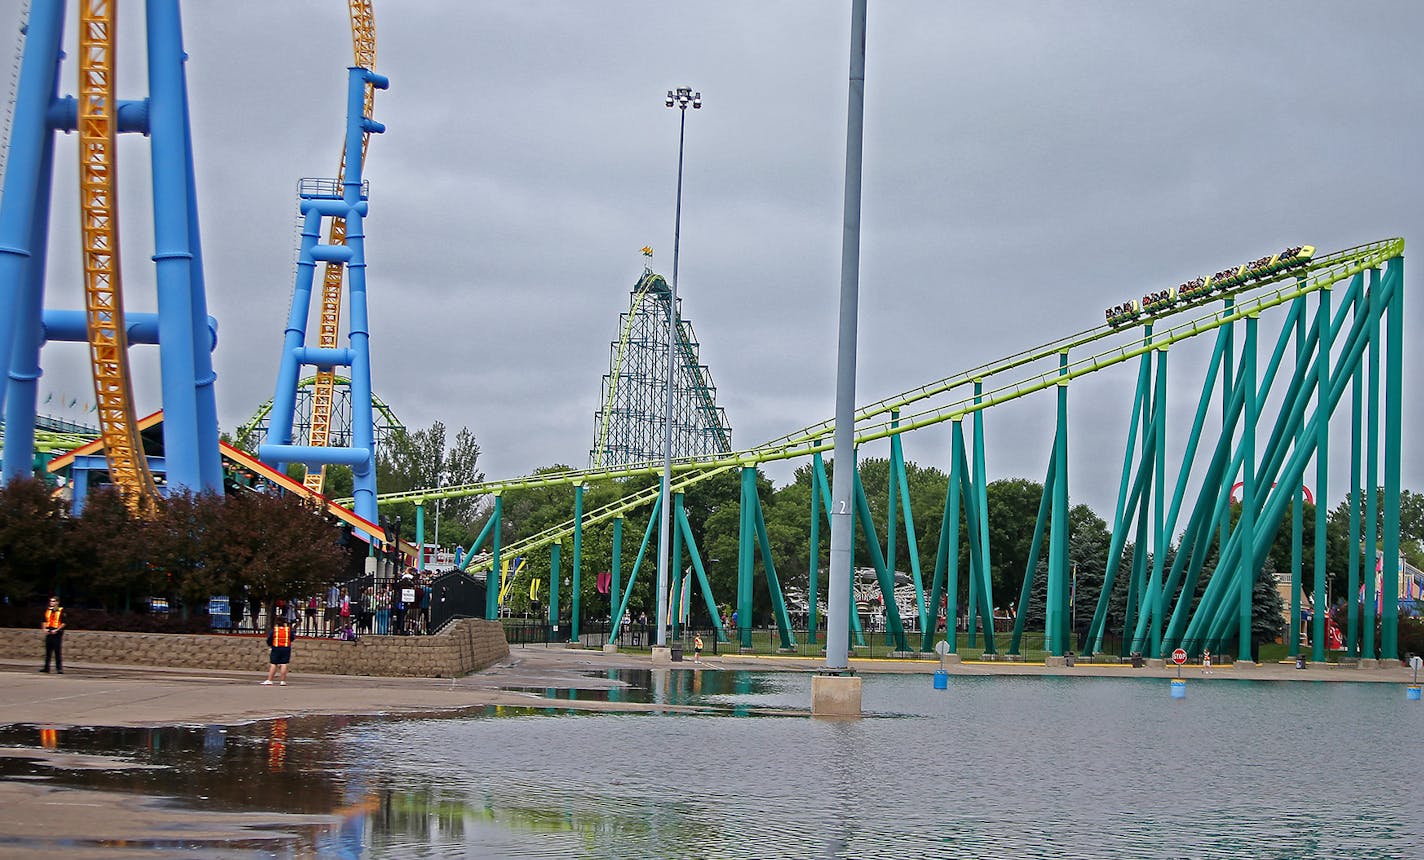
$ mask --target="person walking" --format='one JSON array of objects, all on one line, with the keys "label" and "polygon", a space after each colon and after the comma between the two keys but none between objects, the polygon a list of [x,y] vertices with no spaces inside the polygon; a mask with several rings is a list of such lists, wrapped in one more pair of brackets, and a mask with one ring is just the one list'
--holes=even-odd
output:
[{"label": "person walking", "polygon": [[62,638],[65,627],[63,619],[63,609],[60,605],[58,598],[52,596],[49,600],[42,625],[45,635],[45,650],[44,665],[40,672],[49,673],[50,669],[51,655],[53,655],[56,673],[63,674],[62,661]]},{"label": "person walking", "polygon": [[279,685],[285,686],[291,657],[291,648],[293,636],[291,623],[279,614],[278,619],[269,629],[266,642],[270,649],[269,668],[266,679],[260,683],[265,686],[271,686],[276,678]]},{"label": "person walking", "polygon": [[1211,674],[1211,652],[1208,650],[1204,650],[1202,658],[1202,674]]},{"label": "person walking", "polygon": [[703,648],[703,641],[700,635],[695,635],[693,640],[694,652],[694,661],[701,664],[701,655]]}]

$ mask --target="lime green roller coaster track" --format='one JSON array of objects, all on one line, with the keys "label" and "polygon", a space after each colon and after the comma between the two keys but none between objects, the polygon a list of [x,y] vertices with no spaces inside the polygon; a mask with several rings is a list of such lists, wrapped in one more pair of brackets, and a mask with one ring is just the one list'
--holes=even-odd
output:
[{"label": "lime green roller coaster track", "polygon": [[[860,408],[856,414],[856,445],[863,444],[949,421],[958,421],[975,412],[1023,398],[1128,362],[1152,350],[1162,350],[1348,280],[1403,254],[1404,241],[1396,237],[1314,257],[1306,266],[1255,279],[1234,289],[1146,314],[1129,327],[1101,325],[918,387]],[[834,422],[824,421],[748,449],[716,456],[683,458],[675,462],[674,492],[732,469],[809,456],[828,450]],[[525,488],[567,485],[655,474],[660,464],[640,464],[623,468],[571,470],[443,488],[389,494],[379,497],[380,504],[499,494]],[[613,519],[655,502],[659,489],[654,486],[584,515],[584,528]],[[573,521],[503,546],[503,554],[509,558],[553,543],[573,534]],[[985,384],[979,396],[961,390],[975,383]],[[1226,310],[1213,306],[1225,297],[1236,301]],[[1060,369],[1059,357],[1070,355],[1065,371]],[[1149,337],[1138,324],[1155,324]],[[1071,357],[1087,349],[1089,355]]]}]

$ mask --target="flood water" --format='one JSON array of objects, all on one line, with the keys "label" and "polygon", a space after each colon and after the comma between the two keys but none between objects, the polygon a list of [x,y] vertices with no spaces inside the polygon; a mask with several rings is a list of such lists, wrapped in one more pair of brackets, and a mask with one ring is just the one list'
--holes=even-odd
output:
[{"label": "flood water", "polygon": [[0,777],[164,796],[189,809],[336,814],[341,824],[291,829],[291,838],[243,848],[248,855],[362,857],[1143,857],[1413,857],[1424,842],[1424,707],[1391,684],[1191,680],[1186,700],[1171,700],[1166,680],[1038,677],[951,678],[948,691],[933,690],[929,675],[864,677],[865,719],[827,722],[798,715],[810,698],[805,675],[685,670],[600,672],[633,685],[616,691],[540,691],[550,695],[709,706],[704,714],[611,714],[495,708],[433,718],[318,718],[151,730],[61,730],[43,736],[37,727],[0,728],[0,745],[114,756],[155,769],[60,770],[25,759],[0,759]]}]

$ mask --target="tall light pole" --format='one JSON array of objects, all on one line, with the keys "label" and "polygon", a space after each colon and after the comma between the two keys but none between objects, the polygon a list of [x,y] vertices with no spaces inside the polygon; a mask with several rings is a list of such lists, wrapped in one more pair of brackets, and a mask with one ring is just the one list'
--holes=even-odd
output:
[{"label": "tall light pole", "polygon": [[677,294],[680,239],[680,223],[686,110],[690,106],[695,110],[702,107],[700,92],[694,92],[689,86],[667,91],[665,107],[679,109],[680,117],[673,265],[668,312],[668,346],[665,415],[664,464],[661,486],[661,507],[657,585],[657,629],[656,646],[667,645],[667,617],[669,545],[672,501],[670,491],[674,422],[674,383],[676,371],[676,350],[678,323],[678,298]]}]

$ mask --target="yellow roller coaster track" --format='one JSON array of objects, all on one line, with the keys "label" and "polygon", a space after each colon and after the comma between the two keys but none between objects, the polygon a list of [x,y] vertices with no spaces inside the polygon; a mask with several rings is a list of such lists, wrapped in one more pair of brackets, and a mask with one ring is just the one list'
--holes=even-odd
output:
[{"label": "yellow roller coaster track", "polygon": [[114,46],[116,0],[82,0],[80,18],[78,124],[82,246],[88,339],[99,423],[112,482],[118,486],[131,510],[140,511],[158,496],[137,429],[128,359],[121,283],[115,146],[117,117],[114,76],[116,53]]},{"label": "yellow roller coaster track", "polygon": [[[342,263],[330,262],[324,268],[324,273],[318,343],[322,349],[335,349],[338,344],[345,267]],[[354,59],[354,65],[374,71],[376,47],[374,14],[372,0],[348,0]],[[314,385],[308,445],[325,448],[329,443],[335,383],[335,370],[318,370]],[[325,466],[308,470],[303,483],[309,490],[320,493],[324,485]],[[333,217],[329,232],[329,243],[333,245],[345,244],[345,219]],[[365,87],[364,104],[365,116],[372,116],[375,89],[369,84]],[[343,147],[337,178],[344,178],[347,154]],[[371,135],[365,134],[362,141],[361,159],[363,164]]]}]

